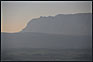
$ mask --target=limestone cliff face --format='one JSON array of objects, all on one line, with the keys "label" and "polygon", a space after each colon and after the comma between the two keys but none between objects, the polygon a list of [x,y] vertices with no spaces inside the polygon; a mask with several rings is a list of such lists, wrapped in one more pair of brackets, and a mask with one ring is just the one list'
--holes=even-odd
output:
[{"label": "limestone cliff face", "polygon": [[76,14],[69,14],[63,15],[65,14],[59,14],[55,16],[41,17],[36,19],[32,19],[27,25],[21,32],[33,32],[48,33],[60,34],[69,35],[91,35],[92,31],[92,14],[90,13],[78,13]]}]

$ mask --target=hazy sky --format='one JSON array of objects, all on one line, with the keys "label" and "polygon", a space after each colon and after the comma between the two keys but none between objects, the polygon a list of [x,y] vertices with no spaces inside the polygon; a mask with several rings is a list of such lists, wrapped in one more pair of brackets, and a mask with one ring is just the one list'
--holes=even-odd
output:
[{"label": "hazy sky", "polygon": [[41,16],[54,16],[58,14],[65,14],[80,13],[92,13],[92,1],[72,1],[68,2],[70,1],[64,1],[66,2],[62,1],[58,1],[60,2],[56,1],[52,2],[53,1],[47,1],[45,2],[41,1],[43,2],[37,1],[38,2],[34,1],[30,1],[26,2],[20,1],[16,2],[18,1],[1,1],[1,32],[17,32],[21,31],[21,28],[22,30],[31,19],[40,17]]}]

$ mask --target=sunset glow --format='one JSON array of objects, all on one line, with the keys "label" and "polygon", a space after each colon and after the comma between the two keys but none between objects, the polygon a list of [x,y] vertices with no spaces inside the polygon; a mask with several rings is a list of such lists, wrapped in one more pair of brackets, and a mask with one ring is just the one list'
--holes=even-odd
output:
[{"label": "sunset glow", "polygon": [[31,19],[35,18],[39,18],[41,16],[54,16],[58,14],[65,14],[80,13],[92,13],[92,2],[90,1],[80,1],[82,2],[77,1],[68,3],[70,2],[63,2],[65,1],[59,2],[37,2],[31,1],[33,2],[29,1],[31,2],[22,2],[18,1],[20,2],[8,1],[2,1],[1,4],[1,23],[2,21],[1,26],[1,32],[10,32],[10,33],[14,32],[18,32],[22,30]]}]

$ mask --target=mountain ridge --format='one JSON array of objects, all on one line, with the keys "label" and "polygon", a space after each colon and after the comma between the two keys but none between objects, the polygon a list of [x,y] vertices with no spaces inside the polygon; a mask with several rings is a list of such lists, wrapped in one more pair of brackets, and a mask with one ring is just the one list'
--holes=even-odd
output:
[{"label": "mountain ridge", "polygon": [[[48,18],[46,17],[42,18],[42,16],[39,20],[37,19],[32,20],[34,21],[29,21],[32,23],[28,23],[28,24],[24,32],[10,33],[1,33],[1,37],[2,49],[13,48],[43,48],[41,47],[46,48],[54,48],[59,49],[57,48],[64,49],[91,49],[92,47],[92,36],[90,36],[92,27],[91,24],[92,26],[91,22],[92,22],[91,18],[91,14],[86,14],[88,15],[81,15],[77,17],[76,16],[78,15],[74,16],[67,17],[63,20],[61,19],[65,18],[60,16],[60,14],[57,18],[56,16],[56,19],[49,17]],[[83,31],[78,33],[81,34],[83,33],[84,34],[88,33],[87,34],[89,35],[77,35],[76,33],[74,36],[72,32],[77,33],[78,31],[79,28],[81,30],[79,31]],[[61,31],[64,33],[56,33],[54,32],[59,32]],[[87,28],[86,31],[85,30],[84,32],[85,28]],[[27,32],[27,29],[30,31]],[[71,17],[72,19],[69,18]],[[74,19],[72,18],[75,17]],[[73,28],[75,29],[70,29]],[[84,31],[83,29],[84,27]],[[32,29],[30,30],[28,29]],[[49,28],[49,32],[48,30]],[[70,33],[72,34],[69,34]]]},{"label": "mountain ridge", "polygon": [[59,34],[68,34],[69,35],[68,31],[72,34],[78,35],[79,34],[85,35],[83,34],[87,35],[91,35],[90,31],[91,32],[92,23],[91,25],[92,20],[91,22],[92,18],[92,14],[90,13],[78,13],[76,14],[59,14],[55,16],[50,16],[44,17],[46,16],[40,16],[42,17],[33,19],[27,23],[27,26],[23,29],[21,29],[23,30],[19,32],[34,32],[49,33],[53,33],[56,34],[54,33]]}]

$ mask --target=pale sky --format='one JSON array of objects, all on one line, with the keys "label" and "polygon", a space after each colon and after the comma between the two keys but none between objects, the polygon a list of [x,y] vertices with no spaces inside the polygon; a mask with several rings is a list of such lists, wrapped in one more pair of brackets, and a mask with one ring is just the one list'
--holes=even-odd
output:
[{"label": "pale sky", "polygon": [[51,1],[45,1],[47,2],[41,1],[27,1],[29,2],[25,1],[17,1],[19,2],[15,1],[1,1],[1,32],[10,32],[10,33],[14,32],[18,32],[22,30],[31,19],[40,17],[41,16],[54,16],[58,14],[66,14],[81,13],[92,13],[92,1],[53,1],[55,2]]}]

